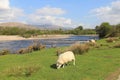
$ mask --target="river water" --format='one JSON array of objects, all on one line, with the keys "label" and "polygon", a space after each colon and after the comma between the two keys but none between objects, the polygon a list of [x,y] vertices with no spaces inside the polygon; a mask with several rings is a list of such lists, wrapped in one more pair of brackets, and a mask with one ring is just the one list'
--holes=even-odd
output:
[{"label": "river water", "polygon": [[[76,42],[83,43],[91,39],[99,40],[98,39],[100,38],[97,36],[86,36],[82,35],[84,36],[71,36],[68,38],[53,39],[40,39],[39,41],[39,39],[35,41],[38,41],[44,45],[46,45],[47,48],[51,47],[51,45],[54,45],[58,47],[61,46],[68,46]],[[35,40],[19,40],[17,41],[0,41],[0,50],[7,49],[11,51],[12,52],[14,52],[22,48],[25,48],[33,44]]]}]

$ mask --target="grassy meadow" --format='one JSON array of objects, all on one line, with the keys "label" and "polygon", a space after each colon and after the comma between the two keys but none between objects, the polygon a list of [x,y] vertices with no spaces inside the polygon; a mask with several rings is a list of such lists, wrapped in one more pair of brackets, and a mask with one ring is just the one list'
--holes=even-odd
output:
[{"label": "grassy meadow", "polygon": [[[120,44],[120,40],[116,41],[117,42],[108,43],[107,44],[106,39],[102,39],[98,41],[97,42],[98,46],[96,47],[92,47],[89,51],[82,55],[75,55],[76,59],[76,64],[74,67],[71,62],[64,68],[60,68],[58,71],[55,67],[55,64],[57,59],[56,52],[56,48],[54,48],[44,49],[40,51],[36,51],[28,54],[10,54],[2,56],[0,56],[0,80],[108,80],[113,80],[116,78],[112,78],[115,77],[117,78],[118,74],[117,76],[112,76],[113,73],[117,71],[120,67],[120,48],[114,48],[113,46],[117,44]],[[64,47],[63,48],[64,50]]]}]

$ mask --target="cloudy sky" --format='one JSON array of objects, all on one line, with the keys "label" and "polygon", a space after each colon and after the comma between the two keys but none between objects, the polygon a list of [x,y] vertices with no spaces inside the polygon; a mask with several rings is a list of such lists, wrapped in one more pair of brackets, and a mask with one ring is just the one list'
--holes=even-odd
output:
[{"label": "cloudy sky", "polygon": [[98,25],[102,22],[108,22],[112,24],[116,24],[120,23],[120,0],[0,0],[0,23],[5,22],[21,22],[29,24],[35,24],[39,25],[40,24],[52,24],[67,27],[76,27],[79,25],[85,26],[83,27],[85,28],[93,28],[97,25]]}]

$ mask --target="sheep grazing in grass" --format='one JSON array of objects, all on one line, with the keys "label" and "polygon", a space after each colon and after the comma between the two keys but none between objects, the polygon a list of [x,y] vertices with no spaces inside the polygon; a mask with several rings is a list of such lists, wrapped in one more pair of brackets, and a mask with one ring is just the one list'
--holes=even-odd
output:
[{"label": "sheep grazing in grass", "polygon": [[72,51],[69,51],[65,52],[59,55],[58,58],[56,66],[58,70],[62,65],[63,69],[65,67],[63,66],[69,62],[73,61],[73,65],[75,65],[75,57],[73,52]]}]

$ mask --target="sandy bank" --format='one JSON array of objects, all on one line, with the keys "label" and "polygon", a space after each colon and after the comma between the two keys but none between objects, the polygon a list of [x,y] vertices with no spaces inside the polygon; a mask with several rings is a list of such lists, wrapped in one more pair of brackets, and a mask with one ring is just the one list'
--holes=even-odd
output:
[{"label": "sandy bank", "polygon": [[0,41],[8,41],[21,40],[26,40],[39,39],[48,39],[61,38],[67,38],[71,36],[72,35],[40,35],[33,37],[28,38],[24,38],[20,36],[16,35],[0,35]]}]

